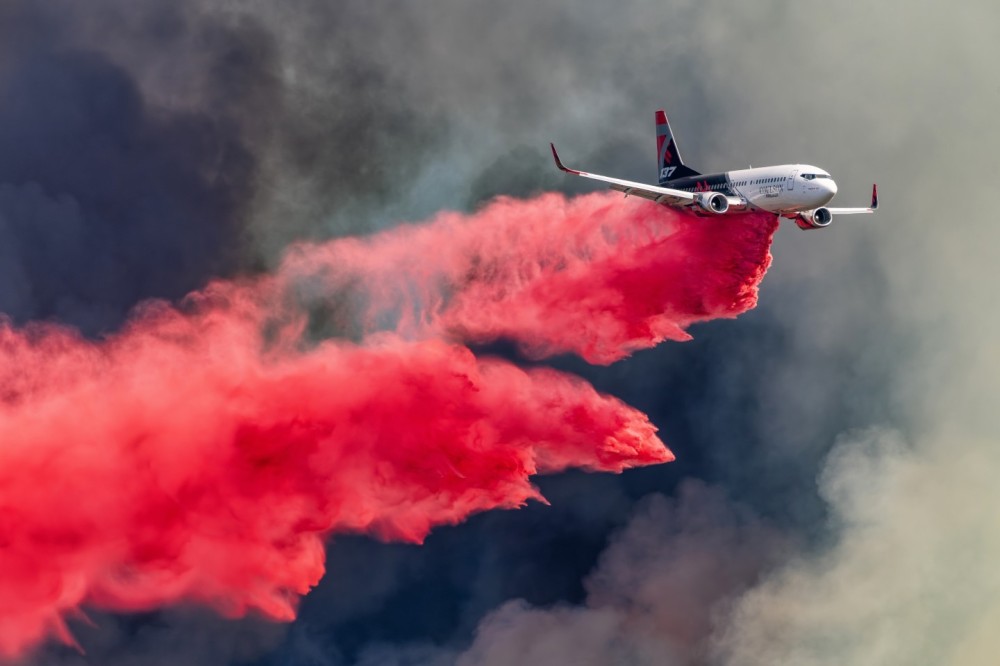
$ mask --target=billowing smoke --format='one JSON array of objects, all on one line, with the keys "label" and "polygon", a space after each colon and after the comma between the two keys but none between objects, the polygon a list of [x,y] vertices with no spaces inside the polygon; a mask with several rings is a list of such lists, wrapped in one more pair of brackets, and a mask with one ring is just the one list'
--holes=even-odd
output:
[{"label": "billowing smoke", "polygon": [[[0,651],[13,656],[52,633],[70,642],[64,618],[83,603],[124,612],[186,601],[208,604],[233,617],[255,609],[272,618],[291,620],[297,599],[318,582],[323,572],[323,538],[333,533],[366,533],[388,540],[421,541],[433,526],[460,522],[473,512],[518,506],[542,496],[527,477],[577,467],[607,471],[673,460],[645,415],[572,376],[543,368],[524,371],[501,359],[478,359],[458,340],[520,340],[536,355],[572,350],[598,361],[612,360],[668,337],[683,339],[691,322],[737,314],[754,305],[776,223],[767,215],[711,224],[650,204],[623,207],[616,197],[593,195],[575,200],[549,195],[528,201],[501,200],[468,217],[450,213],[426,225],[404,227],[375,237],[297,246],[274,276],[212,284],[186,297],[179,309],[158,301],[144,304],[121,332],[95,343],[67,329],[41,324],[0,329],[0,433],[4,498],[0,532],[6,551],[0,623]],[[360,304],[347,320],[363,322],[359,342],[308,339],[310,313],[301,300],[314,305],[347,294]]]},{"label": "billowing smoke", "polygon": [[[5,100],[0,112],[0,224],[0,310],[19,323],[34,319],[54,319],[75,325],[91,335],[118,327],[136,301],[151,297],[178,298],[213,277],[249,268],[242,225],[250,210],[260,161],[248,144],[250,133],[228,106],[193,110],[150,105],[127,67],[98,51],[77,45],[58,10],[15,1],[0,9],[1,59],[0,92]],[[259,72],[229,86],[230,103],[237,103],[268,81]],[[216,73],[219,79],[234,81],[229,71]]]},{"label": "billowing smoke", "polygon": [[[462,666],[520,663],[534,666],[551,663],[604,664],[705,664],[710,656],[710,640],[726,608],[739,594],[757,581],[759,574],[779,560],[781,553],[791,545],[779,532],[756,517],[747,507],[732,503],[720,490],[694,481],[682,485],[675,501],[654,494],[639,504],[629,524],[617,534],[586,581],[587,598],[580,606],[563,606],[553,610],[533,608],[520,601],[512,601],[487,616],[480,625],[472,645],[453,662]],[[362,664],[392,663],[398,655],[374,649],[363,657]]]}]

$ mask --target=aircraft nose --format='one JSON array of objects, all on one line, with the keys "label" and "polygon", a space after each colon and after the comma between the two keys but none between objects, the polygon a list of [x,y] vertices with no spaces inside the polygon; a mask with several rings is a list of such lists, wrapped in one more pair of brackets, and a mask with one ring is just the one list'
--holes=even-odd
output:
[{"label": "aircraft nose", "polygon": [[827,179],[823,181],[823,182],[831,197],[837,193],[838,189],[836,182],[832,179]]}]

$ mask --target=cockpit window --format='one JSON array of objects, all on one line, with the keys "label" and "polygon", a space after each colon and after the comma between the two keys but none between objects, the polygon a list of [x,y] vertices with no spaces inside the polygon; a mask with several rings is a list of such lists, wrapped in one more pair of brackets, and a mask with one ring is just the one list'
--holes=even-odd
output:
[{"label": "cockpit window", "polygon": [[801,176],[806,180],[821,179],[827,179],[831,178],[829,175],[825,174],[812,173],[808,173]]}]

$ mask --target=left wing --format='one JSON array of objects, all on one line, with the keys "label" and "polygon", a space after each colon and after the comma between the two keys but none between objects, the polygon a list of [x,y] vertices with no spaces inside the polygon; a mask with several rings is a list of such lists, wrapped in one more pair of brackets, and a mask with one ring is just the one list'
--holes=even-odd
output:
[{"label": "left wing", "polygon": [[878,203],[877,184],[873,184],[872,197],[870,207],[864,208],[836,208],[832,207],[827,209],[833,214],[838,215],[863,214],[870,214],[875,212],[878,207]]},{"label": "left wing", "polygon": [[643,184],[589,173],[568,168],[563,165],[558,155],[554,144],[549,143],[557,167],[564,172],[608,183],[612,189],[631,195],[638,196],[665,205],[681,207],[692,205],[695,201],[695,194],[686,191]]}]

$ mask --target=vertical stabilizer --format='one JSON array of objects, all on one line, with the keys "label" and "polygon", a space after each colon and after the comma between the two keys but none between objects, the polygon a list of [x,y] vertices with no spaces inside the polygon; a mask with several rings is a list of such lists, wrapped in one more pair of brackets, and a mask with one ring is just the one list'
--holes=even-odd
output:
[{"label": "vertical stabilizer", "polygon": [[700,175],[700,173],[684,165],[664,110],[658,110],[655,115],[656,121],[657,150],[658,158],[659,185],[663,185],[668,182],[683,177]]}]

